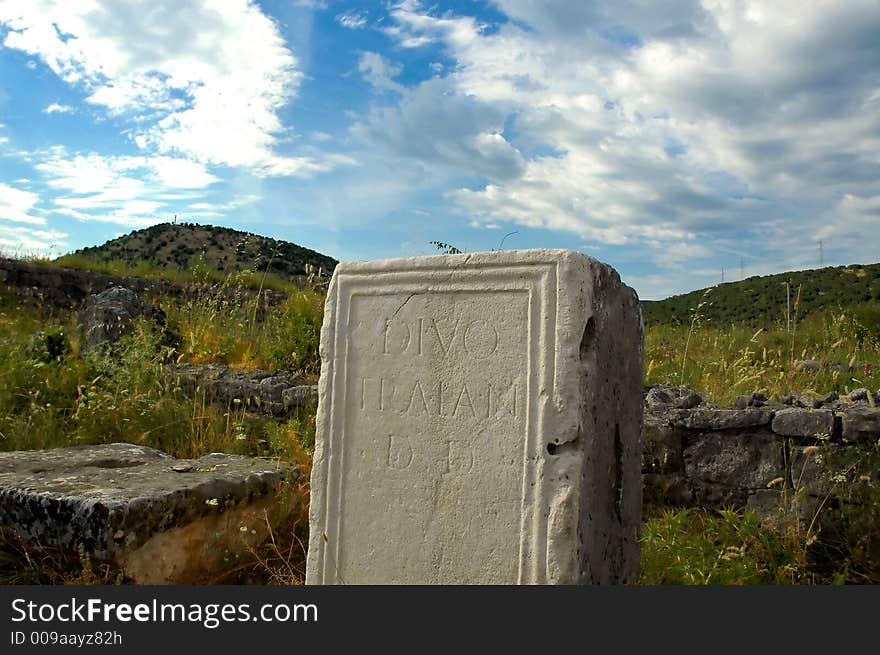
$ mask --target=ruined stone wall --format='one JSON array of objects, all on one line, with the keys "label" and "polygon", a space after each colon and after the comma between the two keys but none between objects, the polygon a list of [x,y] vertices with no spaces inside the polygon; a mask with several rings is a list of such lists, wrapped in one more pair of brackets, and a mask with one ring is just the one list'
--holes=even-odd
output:
[{"label": "ruined stone wall", "polygon": [[816,507],[835,485],[877,483],[878,473],[859,466],[859,447],[875,444],[880,440],[880,392],[871,395],[865,390],[857,390],[842,398],[833,393],[823,396],[795,394],[774,403],[758,393],[739,398],[734,407],[722,407],[706,403],[693,390],[681,387],[653,387],[646,394],[643,433],[642,479],[646,503],[712,508],[733,507],[750,509],[761,515],[771,514],[796,495],[806,511]]}]

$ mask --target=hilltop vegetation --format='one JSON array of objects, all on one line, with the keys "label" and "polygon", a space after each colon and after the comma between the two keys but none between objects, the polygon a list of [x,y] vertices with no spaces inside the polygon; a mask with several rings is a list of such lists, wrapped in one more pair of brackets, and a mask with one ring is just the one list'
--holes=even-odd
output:
[{"label": "hilltop vegetation", "polygon": [[298,282],[313,272],[328,276],[338,262],[330,257],[290,242],[261,236],[228,228],[186,223],[164,223],[135,231],[97,246],[84,248],[59,258],[52,263],[63,266],[96,270],[113,274],[143,274],[156,269],[173,274],[200,270],[211,279],[250,272],[268,272],[278,279],[290,282]]},{"label": "hilltop vegetation", "polygon": [[880,264],[842,266],[751,277],[741,281],[721,284],[708,290],[703,289],[645,304],[643,308],[646,325],[689,325],[698,307],[701,320],[719,325],[742,324],[758,328],[786,322],[787,300],[786,282],[790,283],[790,301],[792,317],[802,318],[825,311],[838,312],[852,309],[867,315],[865,322],[877,321],[880,317]]}]

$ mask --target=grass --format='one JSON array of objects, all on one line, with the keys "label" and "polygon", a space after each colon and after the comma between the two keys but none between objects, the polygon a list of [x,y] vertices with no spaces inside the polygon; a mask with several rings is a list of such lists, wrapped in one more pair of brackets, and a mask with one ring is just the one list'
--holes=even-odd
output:
[{"label": "grass", "polygon": [[689,508],[681,509],[666,509],[646,519],[642,525],[641,584],[654,585],[668,584],[693,585],[789,584],[803,582],[805,564],[802,558],[802,551],[777,532],[763,529],[754,515],[727,509],[715,512]]},{"label": "grass", "polygon": [[815,462],[822,466],[828,489],[818,501],[810,499],[801,487],[797,492],[787,491],[785,506],[774,520],[762,522],[752,513],[734,509],[712,510],[693,508],[648,507],[642,526],[640,584],[717,585],[775,584],[880,584],[880,495],[877,488],[880,465],[880,445],[880,441],[860,448],[856,457],[844,462],[834,459],[835,452],[830,445],[807,447]]},{"label": "grass", "polygon": [[[187,395],[167,363],[218,361],[236,366],[260,366],[274,370],[284,368],[297,370],[305,382],[315,381],[319,365],[316,343],[322,313],[317,293],[305,291],[289,300],[279,311],[271,313],[258,328],[249,329],[244,321],[250,308],[247,303],[237,310],[218,312],[216,298],[175,309],[169,304],[170,327],[181,335],[180,352],[165,345],[147,323],[138,324],[135,334],[122,340],[115,354],[81,353],[74,316],[60,317],[47,331],[64,334],[69,340],[69,351],[48,361],[27,348],[31,333],[47,327],[34,313],[13,305],[0,310],[0,450],[44,448],[118,441],[131,441],[156,447],[178,457],[195,457],[212,452],[221,452],[288,457],[287,440],[281,438],[275,425],[248,416],[243,408],[225,410],[206,403],[204,397]],[[314,437],[314,415],[296,417],[297,424],[285,428],[308,436],[301,444]],[[297,329],[301,336],[291,340],[284,336]]]},{"label": "grass", "polygon": [[[656,325],[647,327],[645,337],[645,384],[686,384],[706,394],[707,399],[724,404],[732,403],[739,395],[759,391],[770,397],[778,398],[795,391],[811,390],[824,393],[835,390],[840,396],[856,388],[880,389],[880,309],[864,306],[841,312],[820,312],[796,323],[792,333],[781,323],[758,329],[740,325],[715,325],[699,316],[699,304],[694,311],[690,325]],[[815,372],[798,368],[797,363],[804,360],[832,363]]]},{"label": "grass", "polygon": [[[817,506],[800,491],[787,490],[786,509],[773,524],[761,524],[753,514],[731,509],[716,511],[691,508],[648,507],[642,528],[641,584],[809,584],[880,583],[880,492],[877,488],[880,465],[880,442],[864,446],[851,461],[841,462],[832,445],[825,442],[805,453],[813,463],[820,466],[829,489]],[[880,306],[868,302],[837,311],[823,310],[798,321],[798,297],[793,298],[791,330],[783,321],[760,328],[739,324],[715,325],[703,311],[712,298],[712,290],[706,291],[691,310],[688,324],[649,324],[645,334],[645,384],[685,384],[701,392],[706,400],[729,406],[739,396],[757,391],[777,400],[795,391],[822,395],[832,390],[842,396],[855,388],[880,389]],[[804,359],[823,362],[815,372],[797,366]]]},{"label": "grass", "polygon": [[[36,449],[124,441],[154,447],[179,458],[196,458],[215,451],[267,457],[299,465],[301,473],[296,494],[301,501],[283,524],[272,525],[272,539],[213,582],[273,583],[303,581],[305,569],[305,545],[308,535],[308,482],[315,431],[315,407],[302,407],[282,422],[267,420],[236,407],[225,408],[207,403],[203,394],[188,395],[167,365],[177,361],[220,361],[235,366],[298,370],[304,383],[314,382],[318,371],[317,334],[322,319],[322,297],[317,290],[299,288],[279,309],[258,320],[253,300],[226,307],[219,291],[180,305],[171,300],[163,303],[169,317],[169,326],[181,336],[179,349],[169,348],[148,323],[138,323],[134,334],[123,339],[112,353],[82,352],[74,314],[63,314],[47,319],[38,311],[21,305],[9,294],[0,296],[0,450]],[[69,553],[27,547],[10,534],[0,536],[0,583],[92,583],[116,580],[115,573]],[[37,341],[30,335],[43,330],[50,338]]]},{"label": "grass", "polygon": [[260,368],[268,370],[292,370],[314,378],[320,371],[318,346],[323,314],[323,295],[311,287],[292,292],[286,300],[258,320],[263,311],[257,299],[244,299],[239,297],[231,301],[221,294],[214,292],[206,293],[195,300],[165,303],[163,307],[169,319],[169,323],[182,337],[178,356],[181,360],[196,363],[221,363],[243,368]]}]

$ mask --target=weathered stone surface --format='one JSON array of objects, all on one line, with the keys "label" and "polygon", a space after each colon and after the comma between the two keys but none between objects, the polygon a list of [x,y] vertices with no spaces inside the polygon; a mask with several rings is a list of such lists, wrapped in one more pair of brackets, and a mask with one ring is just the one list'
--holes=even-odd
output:
[{"label": "weathered stone surface", "polygon": [[[668,505],[718,508],[730,505],[755,511],[765,523],[799,517],[805,529],[812,523],[819,509],[832,507],[837,498],[827,499],[837,484],[851,502],[854,489],[875,483],[878,473],[871,461],[862,459],[855,442],[870,443],[880,440],[880,410],[869,407],[870,397],[859,392],[838,400],[836,394],[805,392],[787,397],[788,407],[757,392],[739,397],[735,404],[740,409],[754,408],[759,402],[766,413],[757,415],[757,423],[763,423],[765,415],[775,417],[771,423],[743,428],[729,428],[736,423],[735,410],[702,407],[695,421],[693,412],[675,411],[670,403],[645,403],[643,426],[643,489],[646,502]],[[841,416],[847,429],[846,436],[841,443]],[[757,448],[753,453],[742,449],[743,444]],[[815,438],[816,434],[828,434],[831,440]],[[780,466],[779,453],[789,453]],[[672,457],[680,445],[682,456]],[[767,475],[754,475],[763,468]],[[665,384],[654,388],[666,391]],[[762,488],[762,480],[771,486]]]},{"label": "weathered stone surface", "polygon": [[833,476],[853,462],[853,456],[849,454],[849,449],[836,444],[812,444],[805,446],[793,446],[790,453],[792,486],[795,492],[813,496],[826,496],[831,490],[834,483]]},{"label": "weathered stone surface", "polygon": [[223,567],[223,559],[266,538],[265,513],[280,513],[292,499],[282,493],[284,479],[295,479],[299,470],[268,460],[216,453],[194,460],[178,460],[154,449],[125,443],[0,453],[0,528],[10,530],[36,545],[75,549],[81,546],[96,559],[113,562],[139,584],[190,583]]},{"label": "weathered stone surface", "polygon": [[791,475],[794,492],[790,499],[788,509],[796,515],[805,527],[813,523],[815,528],[821,524],[823,510],[836,507],[840,498],[846,498],[850,502],[856,502],[860,494],[876,484],[877,471],[864,468],[858,452],[854,447],[832,443],[826,443],[791,449]]},{"label": "weathered stone surface", "polygon": [[748,489],[759,489],[766,488],[768,483],[784,475],[784,461],[782,443],[769,434],[734,433],[736,434],[708,434],[694,441],[684,449],[685,472],[688,477],[733,488]]},{"label": "weathered stone surface", "polygon": [[817,360],[802,360],[794,363],[794,370],[799,372],[804,371],[814,373],[818,372],[822,367],[823,363]]},{"label": "weathered stone surface", "polygon": [[694,430],[712,431],[764,426],[770,424],[773,417],[773,411],[761,409],[725,409],[699,408],[688,410],[679,410],[670,413],[670,421],[673,426]]},{"label": "weathered stone surface", "polygon": [[572,251],[524,250],[339,264],[330,283],[321,338],[322,367],[311,495],[307,583],[607,583],[636,581],[639,561],[642,345],[638,299],[610,267]]},{"label": "weathered stone surface", "polygon": [[687,478],[681,473],[664,474],[650,473],[643,473],[642,478],[644,501],[648,503],[663,505],[692,505],[694,498],[693,489]]},{"label": "weathered stone surface", "polygon": [[853,443],[863,441],[875,441],[880,439],[880,408],[862,407],[850,407],[843,412],[842,421],[842,436],[845,441]]},{"label": "weathered stone surface", "polygon": [[648,409],[657,411],[661,411],[672,407],[680,409],[690,409],[699,406],[702,402],[702,398],[696,391],[689,387],[684,385],[670,385],[662,384],[653,386],[649,389],[645,397],[645,404]]},{"label": "weathered stone surface", "polygon": [[140,298],[134,291],[121,287],[113,287],[87,299],[86,303],[80,313],[79,318],[86,348],[93,348],[101,345],[114,343],[124,336],[132,333],[134,329],[133,321],[138,318],[146,318],[154,321],[159,328],[164,330],[166,323],[165,313],[158,307]]},{"label": "weathered stone surface", "polygon": [[793,393],[785,396],[781,399],[783,404],[791,405],[798,407],[818,409],[836,402],[839,397],[837,393],[832,391],[823,395],[812,391],[805,391],[797,393]]},{"label": "weathered stone surface", "polygon": [[299,385],[285,389],[282,394],[282,402],[286,410],[290,408],[316,404],[318,400],[318,387],[315,385]]},{"label": "weathered stone surface", "polygon": [[652,387],[647,393],[645,397],[645,402],[646,408],[653,410],[663,410],[672,407],[674,400],[672,394],[664,388],[657,386],[659,387]]},{"label": "weathered stone surface", "polygon": [[786,496],[783,490],[783,484],[778,484],[772,488],[758,489],[751,491],[748,496],[745,505],[745,509],[755,513],[765,524],[774,525],[778,525],[783,518],[783,510],[785,506]]},{"label": "weathered stone surface", "polygon": [[739,409],[745,409],[749,407],[764,407],[767,403],[767,398],[762,392],[752,392],[754,393],[738,396],[734,403],[734,408]]},{"label": "weathered stone surface", "polygon": [[664,415],[658,415],[645,412],[642,436],[643,457],[642,466],[643,472],[664,472],[681,470],[683,465],[682,454],[682,438],[681,431],[671,426]]},{"label": "weathered stone surface", "polygon": [[863,401],[867,402],[869,393],[870,393],[867,389],[863,388],[859,388],[851,391],[847,396],[850,401],[856,402]]},{"label": "weathered stone surface", "polygon": [[183,364],[175,367],[175,372],[189,392],[202,391],[209,402],[228,407],[240,407],[279,418],[297,407],[316,402],[318,388],[314,385],[300,385],[292,373],[283,371],[271,372],[255,369],[248,370],[234,369],[224,365],[209,365]]},{"label": "weathered stone surface", "polygon": [[776,412],[772,421],[772,430],[779,435],[786,436],[806,437],[820,434],[830,436],[835,435],[834,422],[834,412],[826,409],[811,409],[787,408]]}]

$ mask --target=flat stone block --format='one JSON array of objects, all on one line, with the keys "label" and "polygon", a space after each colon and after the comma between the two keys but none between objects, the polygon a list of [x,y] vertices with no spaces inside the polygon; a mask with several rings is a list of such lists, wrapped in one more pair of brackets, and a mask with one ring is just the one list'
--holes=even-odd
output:
[{"label": "flat stone block", "polygon": [[282,399],[285,409],[317,403],[317,386],[309,385],[298,385],[285,390],[282,394]]},{"label": "flat stone block", "polygon": [[772,422],[772,430],[777,434],[784,436],[806,437],[821,434],[831,437],[834,433],[834,414],[833,410],[789,408],[777,411]]},{"label": "flat stone block", "polygon": [[308,584],[491,584],[635,582],[639,573],[642,333],[638,299],[611,268],[581,254],[559,250],[525,250],[344,263],[337,266],[329,288],[321,337],[322,366],[311,491]]},{"label": "flat stone block", "polygon": [[848,442],[877,441],[880,437],[880,409],[868,407],[852,407],[845,410],[842,417],[842,435],[844,440]]},{"label": "flat stone block", "polygon": [[136,582],[147,584],[190,583],[224,567],[223,559],[257,544],[266,536],[265,518],[288,506],[283,493],[283,480],[297,478],[298,469],[263,459],[217,453],[193,460],[179,460],[157,450],[128,443],[0,453],[0,526],[39,546],[76,550],[81,546],[96,559],[114,563]]},{"label": "flat stone block", "polygon": [[722,409],[701,408],[697,409],[683,409],[670,412],[670,421],[673,426],[694,430],[712,431],[730,429],[739,429],[769,425],[773,417],[773,411],[761,409]]},{"label": "flat stone block", "polygon": [[709,434],[697,439],[684,450],[684,459],[687,478],[739,489],[763,489],[773,480],[784,475],[784,462],[782,441],[771,434],[735,433],[737,434]]}]

